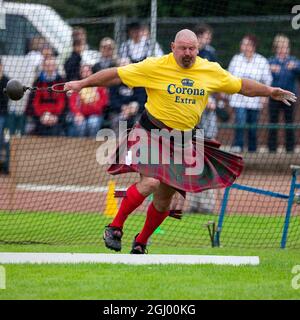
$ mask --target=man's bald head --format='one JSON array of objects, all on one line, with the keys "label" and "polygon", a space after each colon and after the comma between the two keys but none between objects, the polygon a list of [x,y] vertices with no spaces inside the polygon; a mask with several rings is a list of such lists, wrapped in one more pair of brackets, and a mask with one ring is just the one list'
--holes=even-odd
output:
[{"label": "man's bald head", "polygon": [[174,41],[171,45],[172,51],[174,55],[174,57],[178,65],[179,65],[183,68],[188,68],[192,67],[196,60],[196,59],[198,52],[198,41],[197,37],[195,33],[188,29],[183,29],[176,34]]},{"label": "man's bald head", "polygon": [[193,41],[198,42],[198,40],[196,34],[192,31],[188,29],[184,29],[177,32],[177,33],[175,37],[174,42],[183,41]]}]

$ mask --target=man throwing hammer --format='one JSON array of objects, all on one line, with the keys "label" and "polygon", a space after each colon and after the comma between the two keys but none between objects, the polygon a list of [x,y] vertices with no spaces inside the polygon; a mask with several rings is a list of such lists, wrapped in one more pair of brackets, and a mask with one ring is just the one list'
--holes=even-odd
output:
[{"label": "man throwing hammer", "polygon": [[[174,40],[171,44],[172,53],[156,58],[148,58],[141,62],[121,67],[102,70],[80,81],[72,81],[65,84],[65,90],[79,91],[86,87],[118,85],[122,82],[131,87],[145,87],[148,98],[145,106],[145,110],[135,128],[145,129],[149,137],[152,129],[176,130],[180,132],[191,131],[198,123],[211,93],[222,92],[229,94],[237,93],[248,96],[264,96],[289,104],[296,101],[295,95],[288,91],[264,85],[249,79],[242,79],[235,77],[221,67],[218,63],[210,62],[197,56],[198,52],[198,43],[196,35],[187,28],[178,32]],[[145,223],[142,229],[133,242],[131,253],[136,254],[144,254],[149,237],[170,213],[170,203],[176,190],[183,194],[187,192],[199,192],[212,188],[221,188],[230,186],[241,173],[243,166],[243,161],[240,156],[228,153],[219,149],[219,143],[204,140],[204,169],[197,175],[187,175],[183,169],[187,165],[144,165],[139,163],[111,165],[108,171],[112,174],[118,174],[131,171],[140,172],[141,180],[129,187],[121,203],[118,213],[110,224],[104,230],[104,240],[106,247],[116,251],[121,251],[121,241],[123,234],[123,226],[130,213],[140,206],[146,197],[153,193],[153,201],[149,206]]]}]

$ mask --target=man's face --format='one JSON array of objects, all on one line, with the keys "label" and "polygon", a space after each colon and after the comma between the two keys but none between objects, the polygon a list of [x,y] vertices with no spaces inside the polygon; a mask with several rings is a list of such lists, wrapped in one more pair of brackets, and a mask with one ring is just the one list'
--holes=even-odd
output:
[{"label": "man's face", "polygon": [[198,45],[197,40],[193,39],[181,39],[174,42],[172,42],[171,46],[176,62],[183,68],[188,68],[192,67],[196,60],[196,59],[198,52]]},{"label": "man's face", "polygon": [[107,42],[107,43],[102,44],[100,47],[101,56],[105,58],[111,58],[113,56],[113,52],[114,50],[113,45]]},{"label": "man's face", "polygon": [[276,54],[281,56],[285,56],[289,54],[290,49],[289,48],[289,43],[286,41],[278,41],[276,48]]},{"label": "man's face", "polygon": [[49,59],[44,60],[43,67],[43,69],[47,74],[52,75],[57,69],[57,67],[55,59],[51,58],[47,58]]},{"label": "man's face", "polygon": [[44,58],[45,59],[52,58],[54,55],[54,53],[52,49],[50,48],[43,48],[42,50],[42,54]]},{"label": "man's face", "polygon": [[141,40],[142,34],[141,29],[139,28],[135,28],[129,31],[129,35],[130,39],[131,39],[135,42],[139,42]]},{"label": "man's face", "polygon": [[240,48],[240,52],[246,55],[247,56],[252,55],[255,51],[255,47],[252,42],[252,41],[247,38],[244,38],[241,43]]},{"label": "man's face", "polygon": [[88,65],[83,65],[82,67],[81,65],[80,74],[82,79],[84,79],[91,75],[92,74],[92,70],[90,66]]},{"label": "man's face", "polygon": [[198,35],[198,38],[199,48],[203,48],[207,45],[210,44],[211,40],[212,40],[212,36],[211,32],[207,32],[209,31],[205,32],[201,35]]}]

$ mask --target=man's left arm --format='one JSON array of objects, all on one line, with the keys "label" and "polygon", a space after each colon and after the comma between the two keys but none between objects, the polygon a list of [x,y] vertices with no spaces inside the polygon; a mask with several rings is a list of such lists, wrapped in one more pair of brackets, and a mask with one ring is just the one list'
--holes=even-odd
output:
[{"label": "man's left arm", "polygon": [[243,78],[241,88],[239,92],[238,93],[246,96],[253,97],[257,96],[266,97],[270,97],[275,100],[280,101],[290,106],[292,102],[293,103],[296,102],[297,98],[294,93],[291,92],[283,89],[262,84],[256,81],[249,79],[247,79]]}]

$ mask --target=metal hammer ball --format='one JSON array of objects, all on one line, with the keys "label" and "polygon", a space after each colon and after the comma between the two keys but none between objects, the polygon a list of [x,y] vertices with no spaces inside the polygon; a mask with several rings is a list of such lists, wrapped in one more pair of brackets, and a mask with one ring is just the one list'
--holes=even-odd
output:
[{"label": "metal hammer ball", "polygon": [[10,79],[12,80],[9,80],[5,89],[4,90],[4,91],[11,100],[16,100],[14,101],[20,100],[23,96],[26,89],[21,83],[20,81],[14,79]]}]

